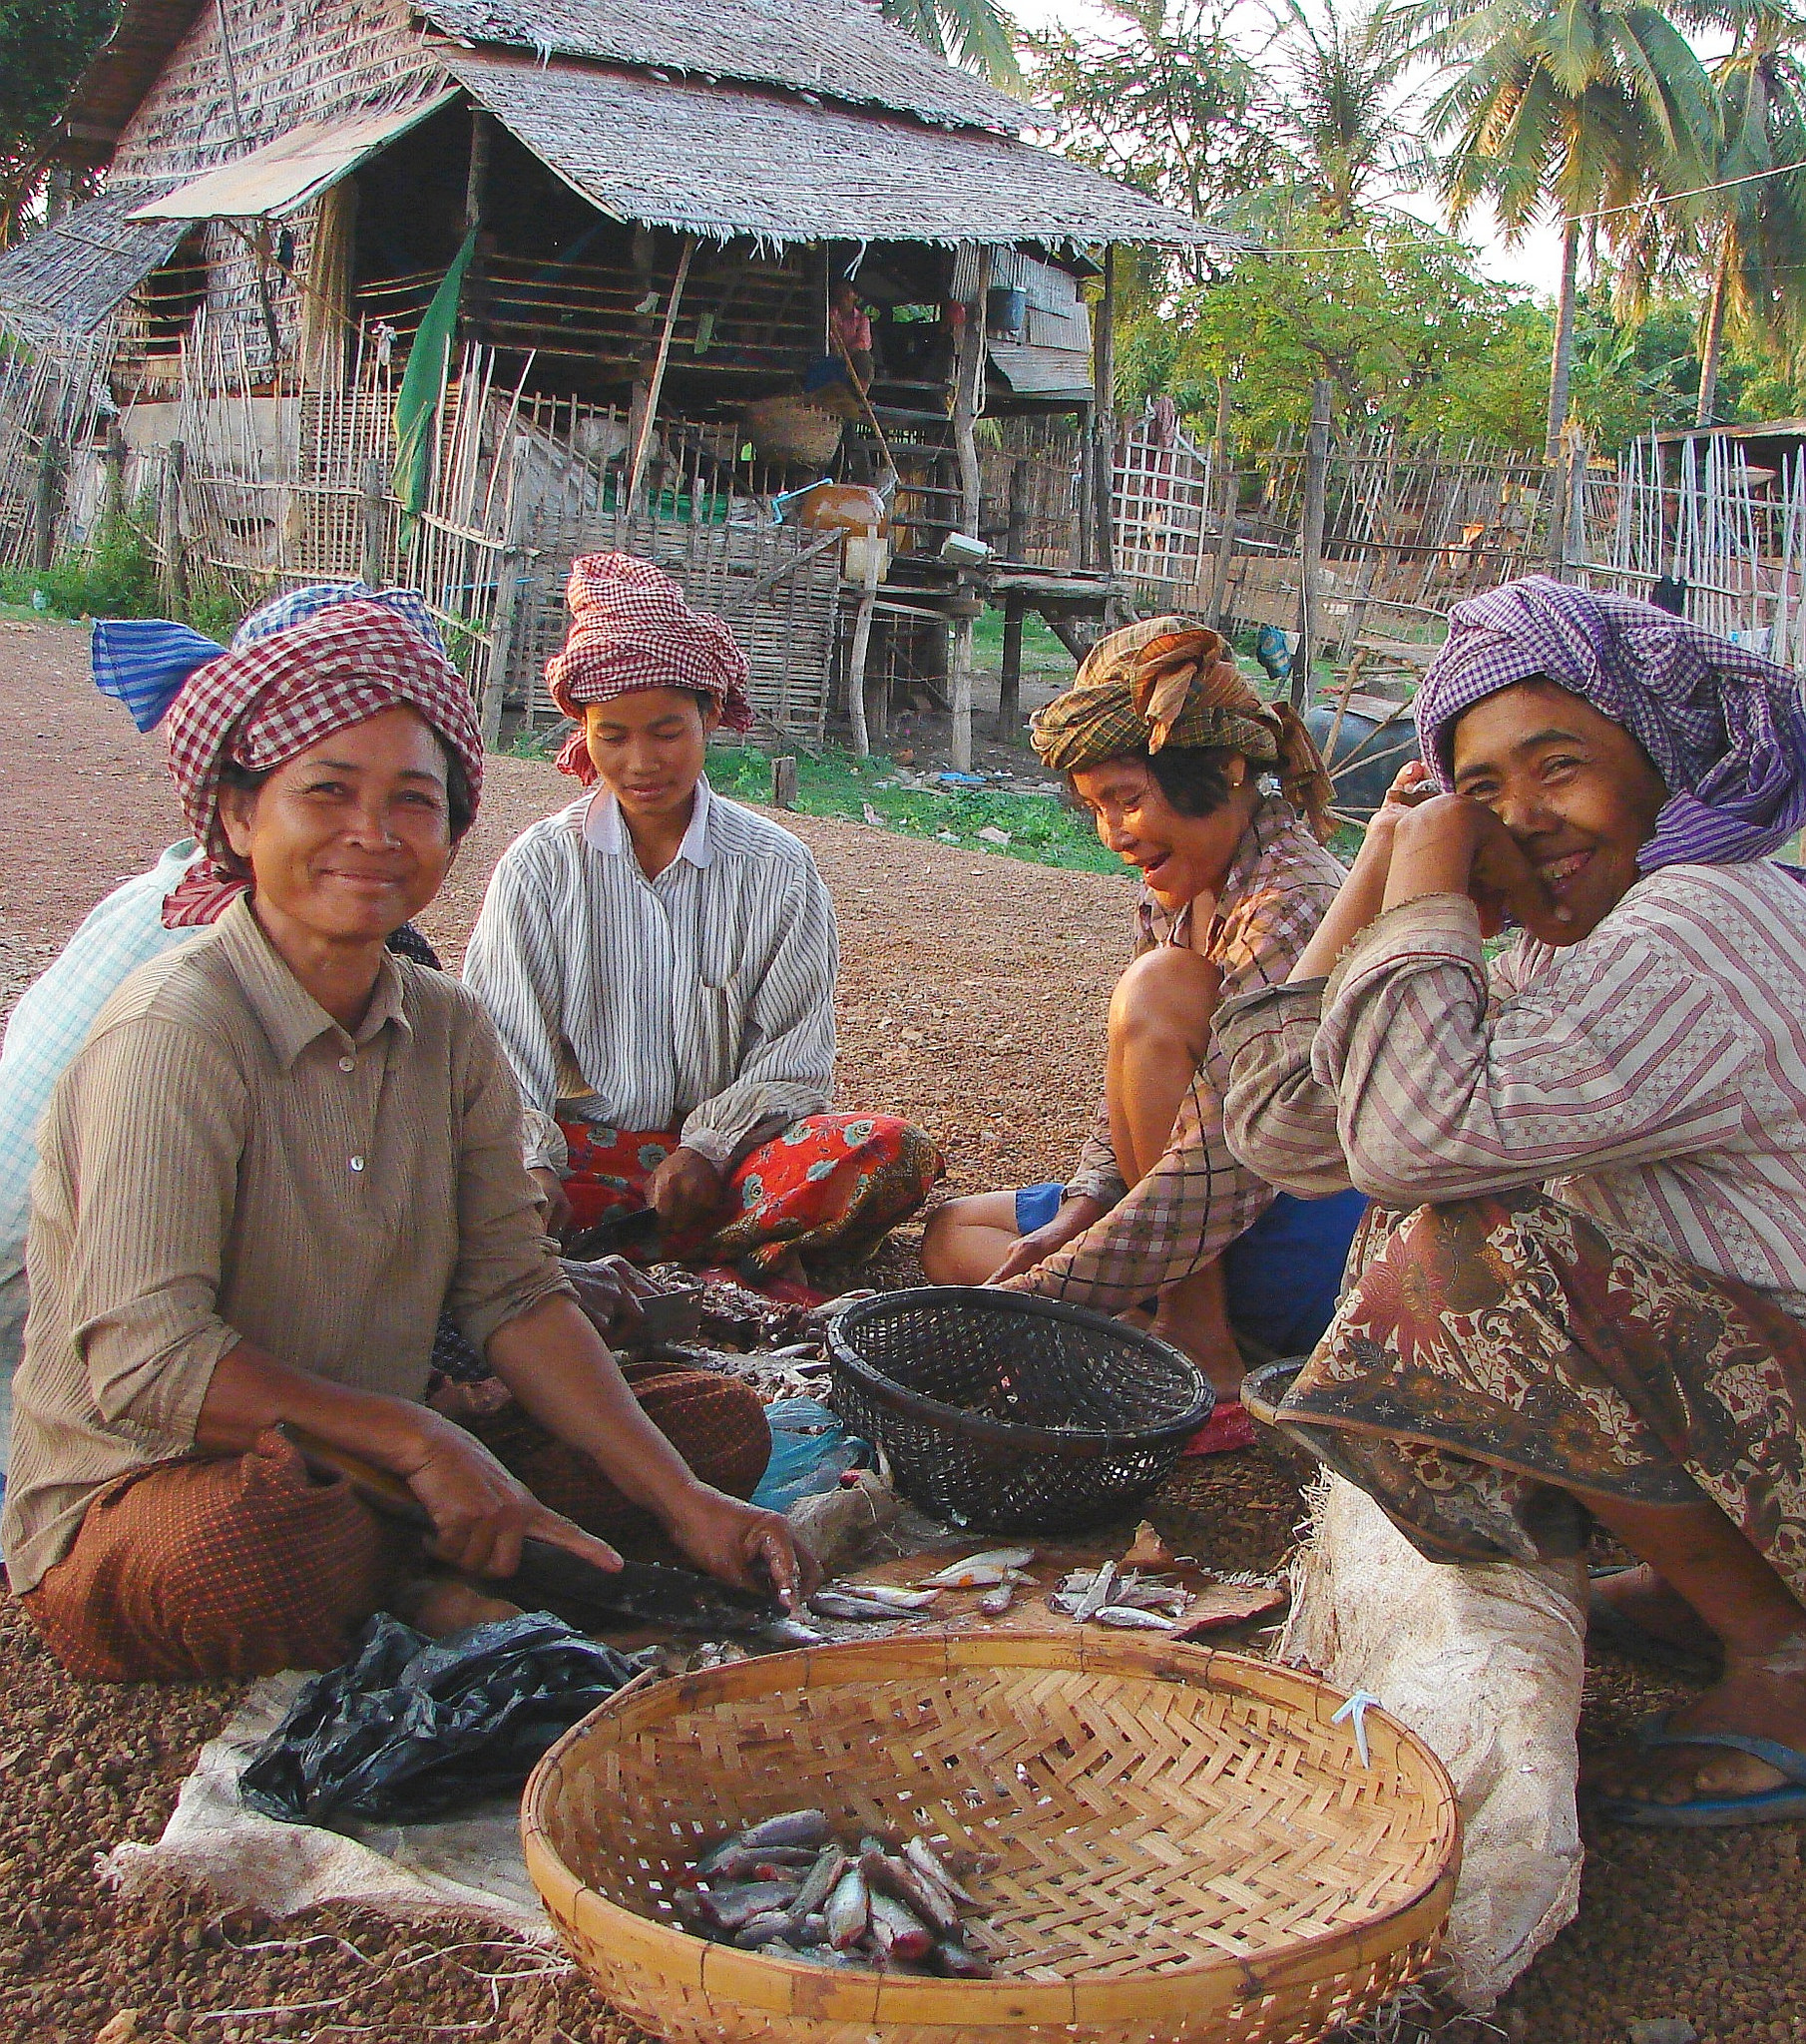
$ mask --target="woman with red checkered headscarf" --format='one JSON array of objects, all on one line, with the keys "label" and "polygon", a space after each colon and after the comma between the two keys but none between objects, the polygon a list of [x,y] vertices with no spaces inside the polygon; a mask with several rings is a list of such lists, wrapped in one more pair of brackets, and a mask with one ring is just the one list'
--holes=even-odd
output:
[{"label": "woman with red checkered headscarf", "polygon": [[737,1262],[745,1276],[767,1279],[794,1269],[796,1256],[858,1260],[923,1199],[943,1165],[928,1137],[894,1117],[829,1113],[837,943],[832,904],[806,847],[781,825],[712,792],[703,769],[712,733],[748,729],[747,662],[722,619],[692,610],[676,580],[650,562],[615,553],[578,558],[569,577],[570,634],[546,673],[555,700],[576,726],[558,761],[590,790],[519,837],[498,863],[466,957],[465,976],[493,1017],[528,1106],[529,1162],[569,1225],[584,1230],[615,1213],[649,1210],[668,1253],[706,1263]]},{"label": "woman with red checkered headscarf", "polygon": [[[126,977],[55,1087],[42,1127],[27,1254],[30,1299],[2,1532],[11,1585],[59,1661],[91,1679],[184,1679],[335,1665],[363,1620],[384,1607],[438,1632],[505,1610],[480,1585],[512,1574],[528,1537],[616,1566],[612,1539],[666,1535],[723,1580],[798,1588],[804,1570],[782,1520],[744,1504],[770,1449],[762,1412],[743,1386],[674,1370],[631,1385],[582,1310],[544,1239],[541,1201],[520,1159],[520,1097],[481,1004],[446,975],[391,954],[386,940],[436,895],[479,799],[484,760],[466,684],[394,605],[352,599],[226,653],[192,675],[168,715],[172,771],[214,885],[227,896],[194,936]],[[377,1518],[342,1479],[318,1481],[284,1428],[297,1428],[400,1479],[432,1526],[426,1543]],[[501,1380],[490,1412],[460,1427],[426,1400],[442,1308]]]}]

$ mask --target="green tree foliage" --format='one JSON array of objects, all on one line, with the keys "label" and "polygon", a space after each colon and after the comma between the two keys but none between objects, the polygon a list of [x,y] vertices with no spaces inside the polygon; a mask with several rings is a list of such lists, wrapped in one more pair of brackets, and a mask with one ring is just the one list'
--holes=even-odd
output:
[{"label": "green tree foliage", "polygon": [[117,0],[0,0],[0,248],[9,245],[41,183],[47,135],[87,62],[111,26],[117,10]]},{"label": "green tree foliage", "polygon": [[879,0],[884,16],[941,55],[958,58],[1006,90],[1018,84],[1020,76],[1015,46],[1017,30],[1010,16],[995,0]]}]

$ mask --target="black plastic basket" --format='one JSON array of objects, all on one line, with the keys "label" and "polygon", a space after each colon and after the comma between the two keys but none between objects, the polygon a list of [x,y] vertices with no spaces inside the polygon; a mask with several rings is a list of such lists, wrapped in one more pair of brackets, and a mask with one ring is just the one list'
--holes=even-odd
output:
[{"label": "black plastic basket", "polygon": [[997,1532],[1069,1533],[1127,1515],[1169,1472],[1189,1437],[1209,1419],[1215,1397],[1200,1368],[1168,1343],[1095,1312],[1031,1295],[980,1287],[923,1287],[855,1301],[835,1317],[828,1332],[833,1404],[850,1429],[883,1445],[901,1492],[928,1515],[950,1524]]}]

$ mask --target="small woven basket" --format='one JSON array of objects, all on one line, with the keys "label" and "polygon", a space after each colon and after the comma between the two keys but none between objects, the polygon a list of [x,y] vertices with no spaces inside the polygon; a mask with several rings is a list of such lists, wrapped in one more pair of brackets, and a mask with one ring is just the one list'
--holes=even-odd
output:
[{"label": "small woven basket", "polygon": [[900,1490],[927,1515],[950,1524],[998,1532],[1069,1533],[1125,1516],[1162,1480],[1213,1408],[1213,1394],[1199,1367],[1164,1341],[1096,1312],[1031,1295],[990,1288],[944,1286],[884,1293],[846,1307],[829,1326],[833,1404],[852,1431],[882,1444]]},{"label": "small woven basket", "polygon": [[[1366,1766],[1334,1692],[1312,1678],[1233,1655],[1160,1643],[1046,1635],[937,1633],[767,1657],[661,1684],[608,1703],[565,1736],[535,1769],[522,1805],[526,1864],[567,1946],[605,2000],[674,2044],[1304,2044],[1366,2014],[1430,1965],[1449,1909],[1460,1857],[1459,1810],[1446,1773],[1418,1738],[1376,1709],[1365,1714]],[[992,1981],[958,1981],[815,1967],[704,1942],[677,1927],[671,1899],[704,1844],[753,1820],[796,1806],[821,1806],[843,1831],[917,1831],[982,1856],[967,1935],[998,1967]]]}]

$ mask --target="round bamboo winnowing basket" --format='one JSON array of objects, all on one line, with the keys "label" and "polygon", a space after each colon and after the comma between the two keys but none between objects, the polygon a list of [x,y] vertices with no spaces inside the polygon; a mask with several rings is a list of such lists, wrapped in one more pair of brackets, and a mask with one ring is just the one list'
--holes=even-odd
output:
[{"label": "round bamboo winnowing basket", "polygon": [[[1432,1962],[1461,1856],[1457,1803],[1445,1771],[1417,1737],[1376,1710],[1365,1714],[1366,1768],[1336,1693],[1316,1680],[1239,1656],[1126,1638],[937,1633],[767,1657],[661,1684],[600,1708],[547,1753],[528,1784],[522,1812],[527,1865],[570,1950],[603,1997],[659,2037],[704,2044],[1153,2044],[1153,2040],[1304,2044],[1367,2012]],[[671,1897],[705,1844],[753,1820],[799,1806],[821,1806],[843,1831],[920,1832],[985,1855],[969,1941],[997,1963],[998,1978],[974,1982],[819,1968],[701,1941],[676,1926]]]}]

